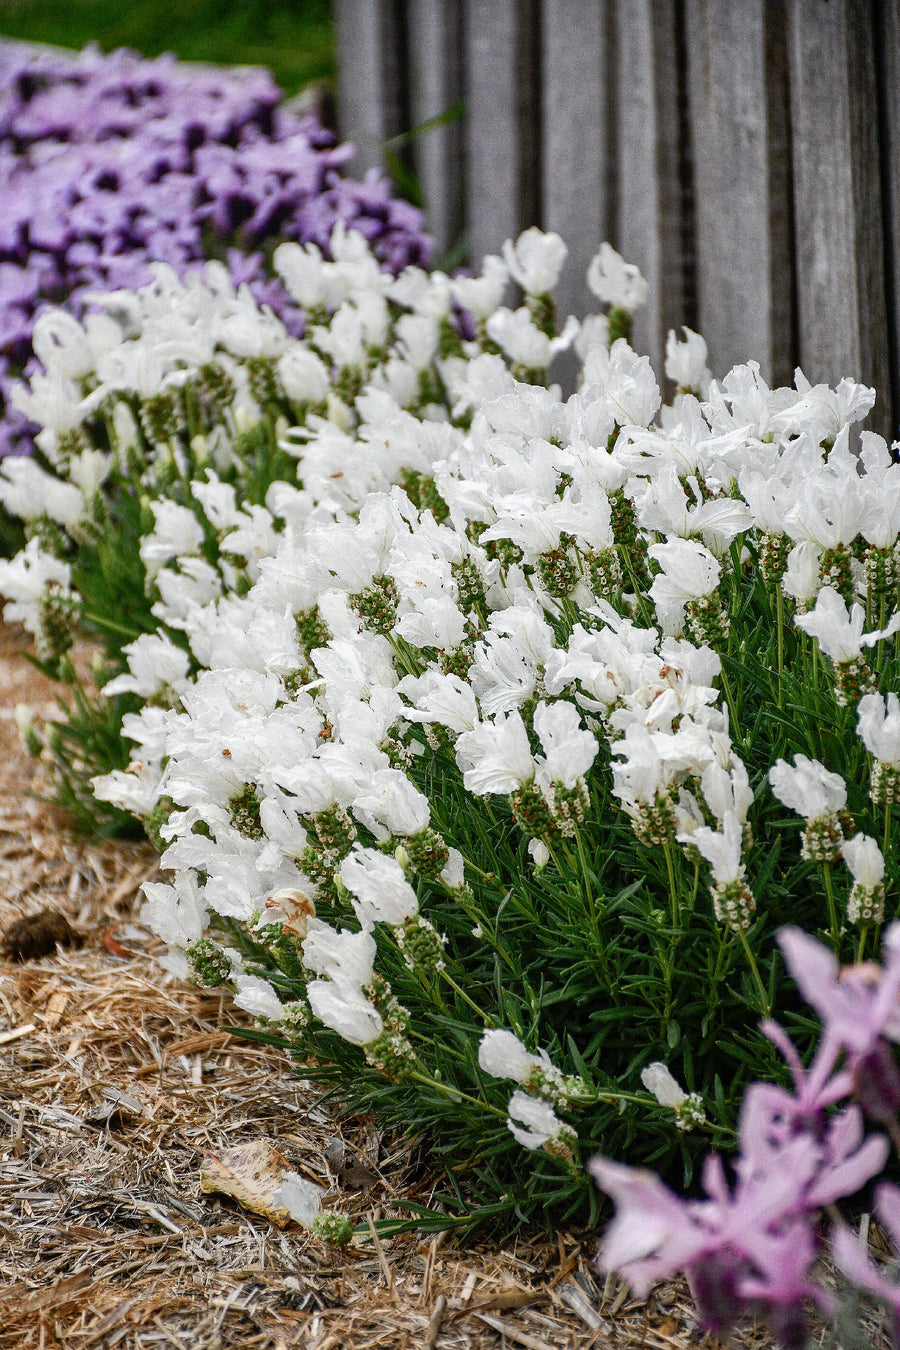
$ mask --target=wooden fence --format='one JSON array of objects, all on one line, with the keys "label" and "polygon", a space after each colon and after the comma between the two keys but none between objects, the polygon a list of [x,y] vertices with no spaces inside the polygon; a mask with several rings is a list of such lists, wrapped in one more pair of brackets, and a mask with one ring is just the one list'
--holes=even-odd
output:
[{"label": "wooden fence", "polygon": [[900,2],[871,0],[336,0],[339,52],[338,102],[341,132],[360,146],[362,168],[381,162],[384,142],[461,103],[464,116],[405,140],[403,153],[421,186],[438,261],[455,248],[474,262],[529,224],[560,231],[571,249],[560,301],[576,314],[589,306],[583,271],[604,237],[640,266],[650,285],[650,303],[635,325],[635,340],[659,367],[667,329],[685,322],[706,335],[716,376],[740,360],[757,359],[768,378],[788,382],[797,363],[814,382],[852,376],[876,386],[880,397],[873,423],[885,434],[896,434],[900,413],[897,310],[900,305]]}]

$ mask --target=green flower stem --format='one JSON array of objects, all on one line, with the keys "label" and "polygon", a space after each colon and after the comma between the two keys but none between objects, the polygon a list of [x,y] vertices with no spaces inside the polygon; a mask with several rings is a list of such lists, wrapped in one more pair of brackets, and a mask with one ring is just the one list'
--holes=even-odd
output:
[{"label": "green flower stem", "polygon": [[730,651],[735,637],[735,622],[739,619],[742,605],[742,569],[741,556],[747,536],[745,534],[734,540],[730,546],[729,551],[732,566],[728,576],[728,587],[730,594],[730,603],[727,607],[729,619],[729,638],[728,645]]},{"label": "green flower stem", "polygon": [[512,973],[517,979],[521,977],[521,970],[513,961],[505,947],[500,944],[495,932],[479,911],[466,904],[457,895],[453,897],[459,907],[473,923],[473,926],[478,926],[482,931],[482,935],[490,944],[494,952],[501,958]]},{"label": "green flower stem", "polygon": [[627,546],[619,546],[618,550],[620,561],[624,560],[625,568],[632,586],[632,592],[637,598],[638,609],[642,618],[648,627],[653,627],[655,623],[655,614],[653,608],[648,601],[631,562],[630,551]]},{"label": "green flower stem", "polygon": [[390,633],[388,637],[399,664],[405,673],[417,678],[422,675],[424,668],[422,664],[414,660],[409,644],[398,642]]},{"label": "green flower stem", "polygon": [[187,441],[190,446],[196,435],[200,433],[203,429],[198,417],[196,398],[190,381],[184,387],[184,402],[187,425]]},{"label": "green flower stem", "polygon": [[731,948],[728,942],[726,932],[719,928],[719,948],[715,968],[707,989],[708,994],[707,1006],[711,1014],[719,1002],[717,996],[721,979],[723,974],[723,966],[730,953]]},{"label": "green flower stem", "polygon": [[583,884],[583,889],[586,900],[590,903],[593,893],[593,888],[590,882],[588,861],[584,849],[584,845],[581,833],[576,824],[574,834],[580,867],[580,873]]},{"label": "green flower stem", "polygon": [[497,880],[497,873],[485,871],[468,857],[464,856],[464,867],[466,872],[473,872],[481,879],[489,883],[495,883]]},{"label": "green flower stem", "polygon": [[493,1106],[482,1099],[476,1098],[451,1085],[444,1083],[416,1070],[406,1075],[409,1080],[414,1081],[431,1088],[440,1094],[449,1097],[453,1100],[462,1100],[489,1114],[500,1117],[505,1120],[508,1113],[504,1110]]},{"label": "green flower stem", "polygon": [[484,1023],[489,1028],[494,1025],[494,1021],[490,1016],[483,1012],[465,991],[460,986],[447,971],[445,966],[438,971],[441,977],[455,992],[476,1014]]},{"label": "green flower stem", "polygon": [[681,926],[681,917],[678,888],[676,880],[674,859],[671,841],[667,840],[663,845],[663,851],[665,856],[668,880],[671,923],[674,930],[679,930]]},{"label": "green flower stem", "polygon": [[777,650],[777,704],[780,709],[783,705],[784,645],[784,598],[780,583],[775,584]]},{"label": "green flower stem", "polygon": [[577,623],[581,621],[581,614],[578,608],[574,605],[569,597],[565,596],[560,599],[559,603],[562,616],[565,620],[567,627],[567,637],[570,636]]},{"label": "green flower stem", "polygon": [[606,945],[600,929],[595,893],[590,881],[588,864],[581,833],[576,825],[575,830],[575,838],[581,874],[584,905],[589,917],[597,954],[603,978],[614,1000],[619,1003],[616,982],[612,976],[607,958]]},{"label": "green flower stem", "polygon": [[662,1031],[666,1034],[672,1015],[672,989],[674,966],[674,952],[679,940],[680,920],[680,908],[671,843],[667,840],[662,846],[666,861],[669,895],[670,921],[673,932],[668,944],[664,951],[660,962],[663,971],[665,987],[665,1004]]},{"label": "green flower stem", "polygon": [[890,848],[890,839],[892,819],[891,801],[885,801],[883,837],[882,848],[883,855],[886,859]]},{"label": "green flower stem", "polygon": [[832,946],[836,956],[839,952],[840,940],[840,931],[838,921],[837,909],[834,895],[831,874],[831,864],[827,862],[822,862],[821,867],[827,903],[832,940]]},{"label": "green flower stem", "polygon": [[752,973],[760,995],[760,1012],[765,1017],[769,1017],[771,1013],[771,1007],[765,987],[762,981],[756,960],[748,941],[745,930],[740,926],[737,931]]},{"label": "green flower stem", "polygon": [[141,636],[144,630],[123,625],[104,615],[99,614],[93,611],[82,611],[82,618],[86,621],[106,630],[120,634],[132,641]]},{"label": "green flower stem", "polygon": [[630,1102],[644,1107],[659,1105],[655,1100],[638,1094],[625,1092],[597,1092],[594,1101],[609,1104],[615,1104],[619,1102]]},{"label": "green flower stem", "polygon": [[730,683],[723,665],[720,674],[723,690],[729,710],[730,726],[731,735],[734,742],[743,746],[743,738],[741,734],[736,708]]}]

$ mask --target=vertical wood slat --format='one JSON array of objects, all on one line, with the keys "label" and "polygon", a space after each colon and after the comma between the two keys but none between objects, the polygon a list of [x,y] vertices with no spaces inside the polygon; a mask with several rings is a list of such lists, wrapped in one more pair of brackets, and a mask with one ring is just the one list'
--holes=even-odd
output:
[{"label": "vertical wood slat", "polygon": [[[794,190],[800,358],[804,373],[812,380],[833,383],[847,374],[885,391],[888,384],[887,314],[884,299],[884,275],[872,25],[858,22],[856,8],[845,0],[792,0],[790,20]],[[868,424],[888,430],[887,409],[883,396]]]},{"label": "vertical wood slat", "polygon": [[634,316],[633,342],[637,350],[647,352],[658,375],[662,378],[664,346],[668,329],[684,323],[684,256],[679,164],[680,159],[676,30],[676,7],[668,0],[618,0],[615,15],[616,45],[614,67],[618,73],[615,92],[617,133],[614,243],[627,260],[638,264],[649,285],[648,304]]},{"label": "vertical wood slat", "polygon": [[580,316],[597,307],[584,280],[588,265],[609,230],[607,191],[608,122],[605,84],[606,38],[610,0],[543,0],[541,29],[542,45],[542,227],[560,233],[570,250],[555,298],[560,319],[572,312]]},{"label": "vertical wood slat", "polygon": [[858,6],[850,0],[845,0],[851,152],[853,176],[862,379],[876,388],[878,395],[876,406],[866,425],[886,435],[891,427],[890,400],[890,347],[886,293],[886,268],[876,66],[875,35],[870,6],[862,25],[858,21]]},{"label": "vertical wood slat", "polygon": [[776,385],[792,384],[796,365],[797,349],[796,277],[794,255],[794,221],[792,191],[789,47],[787,31],[787,0],[765,0],[764,8],[768,161],[768,201],[769,205],[772,357],[771,380]]},{"label": "vertical wood slat", "polygon": [[765,0],[687,0],[688,73],[696,191],[697,271],[700,329],[708,343],[712,373],[722,377],[735,362],[758,359],[764,376],[771,379],[775,350],[773,322],[766,75]]},{"label": "vertical wood slat", "polygon": [[534,76],[526,55],[533,7],[530,0],[468,0],[464,7],[465,95],[467,110],[465,148],[467,171],[467,223],[470,257],[476,270],[484,254],[497,251],[507,237],[516,237],[523,225],[538,222],[522,219],[534,190],[534,173],[540,150],[533,138],[539,133],[536,125],[529,126]]},{"label": "vertical wood slat", "polygon": [[884,176],[883,189],[883,203],[885,222],[886,299],[888,307],[890,372],[892,403],[887,433],[892,440],[900,436],[900,284],[900,8],[888,0],[879,6],[875,39],[883,59],[879,92],[882,138],[881,170]]},{"label": "vertical wood slat", "polygon": [[385,140],[402,130],[401,45],[398,39],[402,14],[397,0],[335,0],[334,12],[338,55],[338,80],[337,91],[339,134],[356,146],[356,154],[349,167],[354,176],[361,177],[371,167],[385,167],[381,148]]},{"label": "vertical wood slat", "polygon": [[[462,99],[461,12],[459,0],[417,0],[409,9],[410,94],[410,116],[413,128],[448,111]],[[464,227],[464,190],[462,152],[463,124],[458,119],[422,133],[413,142],[413,157],[425,204],[427,225],[434,241],[434,255],[438,259],[457,244]]]}]

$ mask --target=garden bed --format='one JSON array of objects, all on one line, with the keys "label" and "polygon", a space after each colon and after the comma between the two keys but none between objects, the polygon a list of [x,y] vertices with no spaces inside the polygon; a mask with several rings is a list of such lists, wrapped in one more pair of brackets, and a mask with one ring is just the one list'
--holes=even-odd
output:
[{"label": "garden bed", "polygon": [[[428,1200],[429,1170],[404,1147],[395,1150],[365,1121],[346,1121],[308,1090],[279,1052],[229,1036],[224,1028],[242,1018],[227,997],[162,976],[153,954],[163,946],[133,920],[140,883],[156,871],[156,853],[146,844],[84,842],[69,835],[62,814],[27,795],[38,787],[39,766],[20,747],[12,711],[20,701],[50,712],[53,688],[20,655],[28,647],[21,629],[0,628],[0,928],[47,908],[64,913],[85,944],[39,960],[0,963],[0,1312],[0,1347],[222,1346],[327,1348],[543,1346],[583,1350],[595,1345],[671,1347],[701,1343],[689,1297],[682,1284],[662,1285],[647,1304],[631,1300],[624,1284],[599,1281],[591,1267],[595,1235],[527,1236],[504,1246],[459,1247],[452,1239],[411,1234],[375,1243],[367,1232],[400,1194]],[[338,1252],[294,1227],[284,1230],[198,1188],[203,1153],[259,1136],[272,1140],[295,1168],[334,1189],[327,1203],[350,1214],[362,1234]],[[332,1171],[338,1140],[345,1147],[344,1166]],[[738,1344],[765,1345],[752,1334]]]}]

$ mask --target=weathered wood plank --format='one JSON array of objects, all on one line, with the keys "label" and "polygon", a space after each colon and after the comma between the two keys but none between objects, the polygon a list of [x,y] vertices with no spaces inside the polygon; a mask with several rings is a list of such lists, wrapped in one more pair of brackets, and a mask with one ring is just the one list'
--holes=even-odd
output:
[{"label": "weathered wood plank", "polygon": [[677,60],[676,6],[664,0],[618,0],[615,12],[616,47],[613,65],[615,72],[616,172],[612,215],[615,247],[630,261],[637,263],[649,284],[649,304],[635,316],[633,339],[636,349],[647,352],[661,377],[666,333],[691,318],[685,311],[685,248],[680,181],[680,155]]},{"label": "weathered wood plank", "polygon": [[536,89],[533,38],[539,27],[534,0],[469,0],[465,7],[465,93],[467,109],[465,151],[468,172],[466,198],[470,258],[476,267],[484,253],[497,251],[507,237],[515,237],[524,226],[539,223],[536,210],[537,170],[540,160],[539,126],[533,112]]},{"label": "weathered wood plank", "polygon": [[336,29],[338,58],[337,103],[340,136],[352,142],[358,150],[349,170],[359,178],[371,167],[383,167],[382,144],[403,129],[402,12],[398,0],[335,0],[334,12]]},{"label": "weathered wood plank", "polygon": [[[872,26],[859,21],[857,8],[845,0],[793,0],[790,7],[791,95],[800,359],[807,378],[832,383],[847,374],[886,391],[889,377],[875,70]],[[887,407],[883,398],[870,423],[888,430]]]},{"label": "weathered wood plank", "polygon": [[791,384],[798,357],[796,289],[792,184],[789,65],[786,0],[766,0],[764,18],[765,30],[766,102],[768,157],[768,186],[772,355],[771,379],[776,385]]},{"label": "weathered wood plank", "polygon": [[545,229],[557,231],[567,242],[570,254],[556,295],[559,316],[575,313],[580,316],[597,306],[584,281],[588,265],[610,229],[607,206],[608,128],[605,71],[609,0],[542,0],[542,222]]},{"label": "weathered wood plank", "polygon": [[[890,409],[886,409],[888,420],[887,434],[893,439],[900,437],[900,6],[888,1],[876,5],[875,55],[878,80],[879,124],[881,139],[881,169],[884,207],[886,276],[885,280],[889,349]],[[884,389],[884,400],[886,404],[888,391]]]},{"label": "weathered wood plank", "polygon": [[[410,118],[413,128],[448,111],[462,100],[461,8],[458,0],[411,0],[409,6]],[[439,259],[458,242],[464,226],[464,195],[462,152],[462,122],[458,120],[429,130],[415,137],[412,147],[415,166],[425,203],[427,224],[434,240],[435,257]]]},{"label": "weathered wood plank", "polygon": [[721,377],[735,362],[758,359],[766,377],[771,378],[774,350],[770,224],[768,137],[765,56],[765,0],[687,0],[688,76],[696,197],[698,311],[700,328],[709,345],[711,370]]}]

